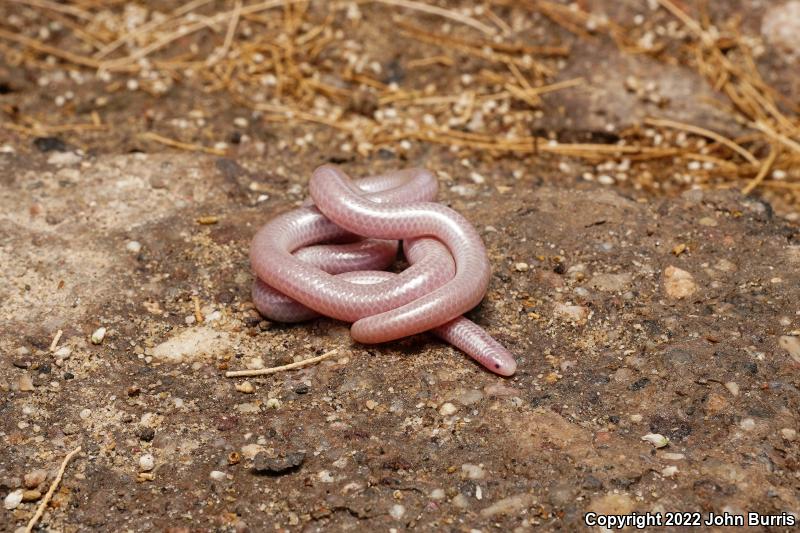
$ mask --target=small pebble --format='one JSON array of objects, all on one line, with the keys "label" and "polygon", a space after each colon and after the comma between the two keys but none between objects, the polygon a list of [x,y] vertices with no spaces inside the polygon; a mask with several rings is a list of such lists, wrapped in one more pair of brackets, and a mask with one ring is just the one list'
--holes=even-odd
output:
[{"label": "small pebble", "polygon": [[795,441],[797,437],[797,431],[791,428],[784,428],[782,429],[781,430],[781,435],[783,439],[790,442]]},{"label": "small pebble", "polygon": [[24,475],[23,480],[24,486],[28,489],[35,489],[45,481],[47,477],[47,471],[43,469],[36,469]]},{"label": "small pebble", "polygon": [[101,344],[105,337],[107,330],[105,327],[99,327],[93,332],[91,336],[91,340],[92,344],[97,345]]},{"label": "small pebble", "polygon": [[252,370],[259,370],[264,368],[264,361],[262,357],[258,356],[250,359],[246,362],[246,368]]},{"label": "small pebble", "polygon": [[259,474],[280,474],[288,472],[302,465],[305,460],[305,452],[294,452],[287,454],[283,457],[274,458],[270,457],[266,452],[261,451],[254,456],[253,472]]},{"label": "small pebble", "polygon": [[394,504],[390,510],[390,514],[394,519],[399,520],[404,516],[406,510],[404,506],[399,504]]},{"label": "small pebble", "polygon": [[682,299],[690,296],[697,291],[697,286],[692,275],[688,272],[673,266],[668,266],[665,270],[663,275],[665,291],[669,297],[677,299]]},{"label": "small pebble", "polygon": [[711,227],[716,227],[718,224],[717,220],[713,218],[709,217],[704,217],[699,220],[699,224],[704,226]]},{"label": "small pebble", "polygon": [[677,453],[668,452],[664,453],[660,456],[663,459],[676,461],[685,459],[685,455],[681,453]]},{"label": "small pebble", "polygon": [[645,435],[641,437],[641,440],[651,443],[654,447],[659,448],[663,448],[669,444],[669,439],[661,434],[655,434],[651,433]]},{"label": "small pebble", "polygon": [[466,463],[461,466],[462,476],[469,479],[485,479],[485,471],[483,466]]},{"label": "small pebble", "polygon": [[148,472],[152,471],[155,466],[155,460],[153,455],[148,453],[141,456],[138,462],[140,472]]},{"label": "small pebble", "polygon": [[279,409],[281,406],[281,401],[276,398],[269,398],[265,404],[265,405],[267,409]]},{"label": "small pebble", "polygon": [[92,413],[91,409],[87,408],[84,408],[84,409],[80,411],[79,415],[81,419],[85,420],[89,418],[90,417]]},{"label": "small pebble", "polygon": [[570,305],[559,302],[557,302],[554,307],[555,314],[562,318],[579,324],[584,322],[588,319],[590,312],[589,307],[578,305]]},{"label": "small pebble", "polygon": [[728,382],[724,384],[726,388],[733,396],[738,396],[740,390],[739,385],[735,382]]},{"label": "small pebble", "polygon": [[23,492],[22,501],[25,502],[37,501],[42,497],[42,493],[38,490],[27,490]]},{"label": "small pebble", "polygon": [[451,500],[452,504],[459,508],[465,509],[470,506],[468,499],[463,494],[459,493]]},{"label": "small pebble", "polygon": [[677,467],[673,465],[671,465],[664,468],[663,468],[661,472],[662,476],[669,478],[674,476],[678,471]]},{"label": "small pebble", "polygon": [[741,428],[742,429],[746,431],[752,431],[756,426],[754,419],[748,417],[741,420],[740,424],[739,424]]},{"label": "small pebble", "polygon": [[438,488],[431,491],[430,495],[429,495],[431,499],[436,500],[443,500],[446,496],[445,492],[442,488]]},{"label": "small pebble", "polygon": [[250,394],[254,393],[255,389],[251,382],[247,381],[243,382],[235,385],[235,389],[239,392],[246,394]]},{"label": "small pebble", "polygon": [[27,374],[23,374],[18,381],[18,386],[20,391],[25,392],[32,392],[35,388],[32,381],[31,377]]},{"label": "small pebble", "polygon": [[63,346],[57,350],[54,354],[57,360],[63,361],[63,360],[67,359],[71,356],[72,352],[71,348],[67,346]]},{"label": "small pebble", "polygon": [[514,266],[516,271],[521,272],[526,272],[529,270],[529,266],[527,263],[523,262],[516,262]]},{"label": "small pebble", "polygon": [[460,393],[456,399],[458,403],[464,406],[472,405],[477,403],[483,398],[483,394],[480,390],[474,389],[470,389]]},{"label": "small pebble", "polygon": [[442,404],[439,409],[439,413],[443,416],[448,416],[452,415],[456,413],[458,409],[455,405],[449,402],[445,402],[447,403]]},{"label": "small pebble", "polygon": [[126,250],[132,253],[138,253],[141,251],[142,247],[141,243],[137,241],[129,241],[126,245]]},{"label": "small pebble", "polygon": [[800,364],[800,337],[794,336],[781,336],[779,340],[779,344],[782,348],[788,352],[791,357],[796,363]]},{"label": "small pebble", "polygon": [[7,510],[12,510],[17,508],[23,499],[23,495],[24,491],[22,489],[18,489],[13,491],[6,496],[4,500],[4,508]]},{"label": "small pebble", "polygon": [[484,184],[486,180],[485,179],[482,175],[476,172],[472,172],[470,175],[470,179],[476,184]]},{"label": "small pebble", "polygon": [[226,475],[225,473],[220,471],[215,470],[210,472],[210,478],[213,480],[218,481],[222,481],[226,479]]},{"label": "small pebble", "polygon": [[368,400],[367,399],[366,404],[367,409],[372,410],[374,410],[378,405],[378,403],[373,400]]}]

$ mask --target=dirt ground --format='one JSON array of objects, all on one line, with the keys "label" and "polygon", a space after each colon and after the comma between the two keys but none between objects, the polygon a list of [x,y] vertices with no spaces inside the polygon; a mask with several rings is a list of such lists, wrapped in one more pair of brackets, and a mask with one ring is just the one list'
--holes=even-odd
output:
[{"label": "dirt ground", "polygon": [[[743,172],[721,175],[678,156],[651,160],[619,152],[605,157],[451,144],[428,138],[365,141],[357,131],[314,120],[283,120],[235,101],[228,92],[180,78],[164,93],[139,90],[118,73],[107,79],[88,68],[13,56],[26,46],[12,39],[0,53],[0,299],[0,531],[24,531],[67,454],[79,445],[37,527],[43,531],[510,531],[583,529],[586,512],[605,514],[688,512],[799,516],[800,494],[800,227],[795,184],[800,174],[787,143],[752,194],[739,192],[759,172],[731,153],[713,147],[713,158]],[[357,177],[403,166],[426,166],[439,176],[442,201],[468,217],[487,244],[494,277],[483,303],[468,314],[517,355],[519,371],[508,380],[491,374],[429,334],[374,347],[353,344],[346,324],[326,319],[289,326],[262,320],[250,301],[249,241],[261,223],[303,201],[310,171],[325,162],[336,162]],[[585,90],[548,93],[534,109],[515,103],[507,112],[531,131],[561,142],[614,146],[630,138],[651,139],[662,132],[623,133],[655,114],[704,127],[739,141],[764,162],[772,145],[745,141],[751,130],[725,110],[720,94],[689,66],[623,50],[608,35],[571,33],[551,18],[496,2],[495,13],[526,46],[566,45],[571,53],[547,60],[555,80],[582,77]],[[435,54],[423,44],[389,38],[396,6],[362,3],[326,23],[347,31],[379,65],[381,83],[397,82],[407,91],[441,81],[455,92],[460,75],[488,68],[472,56],[440,72],[436,63],[411,70],[409,60]],[[659,2],[578,2],[576,7],[631,25],[639,14],[675,31]],[[790,99],[798,95],[797,57],[769,46],[757,62],[765,78]],[[744,34],[765,41],[760,22],[779,2],[714,2],[709,18],[740,16]],[[334,350],[338,355],[311,367],[257,378],[225,378],[225,370],[276,366]],[[389,105],[361,91],[348,97],[342,121],[352,125]],[[0,5],[7,32],[11,13],[31,22],[45,15],[35,1]],[[656,99],[625,87],[630,76],[658,80]],[[415,21],[430,30],[443,24],[432,14]],[[224,41],[225,23],[204,39]],[[787,531],[793,528],[775,522],[758,530]],[[57,129],[60,123],[98,126]],[[32,25],[29,38],[45,39]],[[325,18],[312,5],[310,19]]]}]

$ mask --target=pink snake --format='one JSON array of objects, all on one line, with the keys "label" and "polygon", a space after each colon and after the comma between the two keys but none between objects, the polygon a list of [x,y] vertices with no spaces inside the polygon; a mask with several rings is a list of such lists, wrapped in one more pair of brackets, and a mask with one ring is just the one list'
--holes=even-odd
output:
[{"label": "pink snake", "polygon": [[[253,300],[260,313],[270,319],[283,322],[298,322],[322,315],[353,323],[350,334],[355,341],[369,344],[386,342],[430,330],[439,337],[457,347],[488,369],[502,376],[514,375],[516,362],[512,354],[476,324],[460,315],[476,306],[485,295],[491,275],[486,250],[478,234],[465,218],[449,208],[435,202],[438,186],[435,176],[423,169],[408,169],[353,181],[336,166],[326,165],[314,170],[310,184],[311,201],[306,201],[303,206],[272,219],[258,231],[252,242],[250,253],[251,266],[258,278],[253,287]],[[382,271],[393,263],[397,254],[398,240],[402,240],[405,256],[410,266],[399,274]]]}]

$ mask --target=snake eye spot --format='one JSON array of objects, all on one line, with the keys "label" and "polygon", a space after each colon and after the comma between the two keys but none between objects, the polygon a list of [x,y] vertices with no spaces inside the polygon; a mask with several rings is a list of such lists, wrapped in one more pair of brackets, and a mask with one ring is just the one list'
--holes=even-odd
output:
[{"label": "snake eye spot", "polygon": [[500,369],[500,364],[495,364],[495,368],[498,369]]}]

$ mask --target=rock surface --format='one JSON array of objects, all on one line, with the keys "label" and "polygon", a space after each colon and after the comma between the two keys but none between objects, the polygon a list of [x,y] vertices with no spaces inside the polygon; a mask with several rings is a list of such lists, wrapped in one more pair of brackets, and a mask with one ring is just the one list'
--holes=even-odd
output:
[{"label": "rock surface", "polygon": [[[486,242],[494,272],[487,298],[470,315],[517,354],[520,370],[508,381],[489,374],[457,351],[426,335],[373,347],[351,344],[346,325],[325,318],[289,327],[262,322],[250,305],[249,240],[262,222],[301,201],[309,166],[278,178],[255,177],[270,199],[255,203],[256,192],[231,186],[211,156],[170,155],[87,157],[77,175],[54,168],[36,172],[37,187],[31,188],[32,171],[20,160],[0,188],[0,300],[0,386],[2,401],[0,468],[6,508],[2,523],[21,525],[33,511],[22,490],[42,482],[43,473],[56,467],[67,449],[81,443],[94,460],[75,459],[62,483],[58,520],[95,529],[192,527],[217,528],[235,513],[248,523],[311,523],[325,529],[387,529],[415,517],[432,529],[459,519],[476,528],[512,529],[524,523],[578,529],[586,510],[623,511],[736,508],[780,511],[799,508],[796,486],[800,402],[796,334],[800,326],[800,251],[797,229],[771,217],[757,202],[726,191],[670,200],[627,197],[602,189],[581,191],[534,186],[531,176],[516,179],[483,165],[475,197],[458,197],[443,179],[444,200],[469,217]],[[254,358],[271,367],[337,347],[341,357],[298,371],[248,379],[253,388],[223,376],[225,369],[245,368]],[[663,283],[678,272],[688,272],[696,289],[689,297],[671,298]],[[355,175],[396,166],[396,160],[345,165]],[[453,168],[447,154],[412,162],[434,168]],[[34,203],[59,216],[55,225],[29,209]],[[670,444],[657,451],[642,435],[661,434]],[[60,360],[49,347],[60,329],[59,345],[72,353]],[[101,345],[89,340],[100,323],[108,330]],[[220,498],[219,489],[236,487],[231,500]],[[496,185],[514,188],[514,195],[498,196]],[[241,167],[259,169],[262,161],[240,160]],[[196,221],[212,214],[219,222],[207,226]],[[120,202],[120,190],[137,198],[137,202]],[[677,257],[672,250],[681,241],[690,245]],[[200,500],[206,513],[194,514]]]}]

